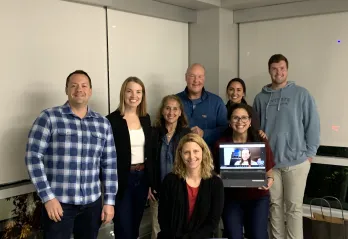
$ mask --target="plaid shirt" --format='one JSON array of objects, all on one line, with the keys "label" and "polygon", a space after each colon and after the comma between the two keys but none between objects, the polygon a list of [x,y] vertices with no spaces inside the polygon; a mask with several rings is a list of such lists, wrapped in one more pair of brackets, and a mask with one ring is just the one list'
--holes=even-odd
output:
[{"label": "plaid shirt", "polygon": [[116,151],[111,127],[109,121],[97,113],[89,109],[85,117],[81,119],[74,114],[67,102],[62,106],[52,108],[42,111],[40,115],[35,121],[29,134],[25,159],[30,177],[40,197],[44,203],[54,198],[63,203],[78,205],[83,205],[91,203],[97,200],[101,194],[101,180],[104,187],[104,204],[114,205],[118,184],[116,160]]}]

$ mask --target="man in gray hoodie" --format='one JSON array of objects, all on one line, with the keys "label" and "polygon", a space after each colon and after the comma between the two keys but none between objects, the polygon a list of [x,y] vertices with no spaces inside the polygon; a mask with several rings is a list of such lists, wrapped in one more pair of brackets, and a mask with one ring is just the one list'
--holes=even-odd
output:
[{"label": "man in gray hoodie", "polygon": [[[271,196],[271,206],[270,210],[271,224],[271,238],[281,239],[285,238],[290,239],[303,239],[302,211],[303,200],[307,177],[312,159],[315,155],[319,146],[320,134],[320,122],[319,117],[314,99],[305,88],[295,85],[295,82],[287,81],[288,67],[288,61],[286,57],[280,54],[276,54],[269,59],[268,68],[272,83],[263,87],[262,91],[255,97],[253,106],[260,119],[261,129],[265,132],[269,139],[270,145],[274,155],[276,165],[273,170],[274,176],[274,184],[270,190]],[[286,208],[284,221],[284,202]],[[286,219],[286,229],[284,224]]]}]

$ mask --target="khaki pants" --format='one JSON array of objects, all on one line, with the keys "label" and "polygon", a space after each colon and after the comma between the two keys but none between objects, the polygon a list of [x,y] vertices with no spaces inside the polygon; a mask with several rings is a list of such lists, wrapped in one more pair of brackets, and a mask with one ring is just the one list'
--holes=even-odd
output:
[{"label": "khaki pants", "polygon": [[156,239],[157,237],[157,235],[160,231],[160,227],[158,221],[158,201],[155,201],[149,200],[151,214],[152,216],[152,232],[151,239]]},{"label": "khaki pants", "polygon": [[[307,160],[300,164],[285,168],[273,169],[274,179],[274,183],[270,190],[270,211],[271,233],[271,239],[303,239],[303,221],[302,217],[303,211],[303,199],[307,178],[310,168],[310,162]],[[285,206],[285,219],[284,216],[284,204]],[[286,229],[285,226],[284,221],[286,221]]]}]

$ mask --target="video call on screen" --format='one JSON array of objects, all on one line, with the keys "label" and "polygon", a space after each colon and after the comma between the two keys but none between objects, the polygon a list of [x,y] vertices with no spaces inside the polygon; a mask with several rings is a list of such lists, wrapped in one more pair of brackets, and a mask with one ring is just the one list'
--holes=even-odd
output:
[{"label": "video call on screen", "polygon": [[256,168],[260,169],[265,167],[265,149],[263,146],[255,145],[220,145],[220,164],[222,168],[241,169]]}]

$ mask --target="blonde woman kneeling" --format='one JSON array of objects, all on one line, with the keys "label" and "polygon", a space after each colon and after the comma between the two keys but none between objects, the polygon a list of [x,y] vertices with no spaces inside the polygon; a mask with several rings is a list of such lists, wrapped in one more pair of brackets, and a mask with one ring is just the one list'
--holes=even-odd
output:
[{"label": "blonde woman kneeling", "polygon": [[223,210],[224,194],[223,184],[220,178],[213,173],[213,161],[208,146],[200,136],[191,133],[184,136],[180,141],[176,153],[173,171],[164,178],[161,189],[159,204],[158,218],[161,230],[158,234],[158,239],[200,239],[212,237],[219,223],[219,220]]}]

